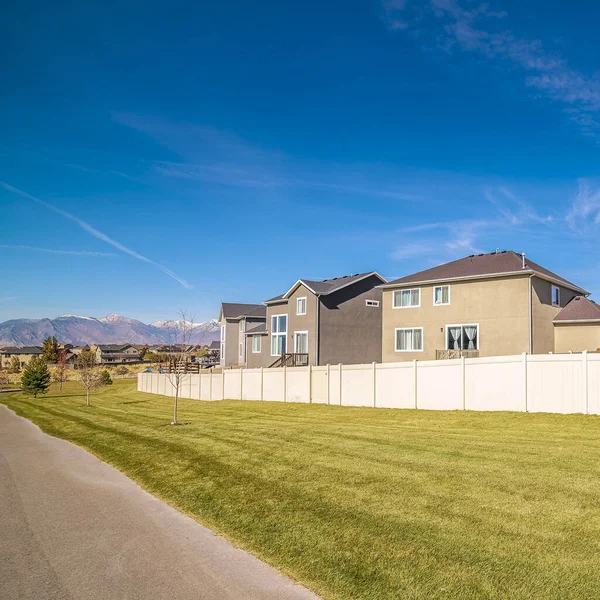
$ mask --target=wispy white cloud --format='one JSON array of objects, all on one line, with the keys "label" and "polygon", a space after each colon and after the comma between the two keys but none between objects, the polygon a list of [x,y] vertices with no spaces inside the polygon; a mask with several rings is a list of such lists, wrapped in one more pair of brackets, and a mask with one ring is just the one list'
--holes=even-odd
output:
[{"label": "wispy white cloud", "polygon": [[553,223],[554,218],[552,214],[544,216],[540,215],[531,204],[523,200],[505,186],[499,186],[495,188],[488,187],[484,189],[484,195],[489,202],[495,207],[503,218],[511,225],[521,225],[530,223],[545,224]]},{"label": "wispy white cloud", "polygon": [[600,229],[600,186],[593,187],[592,182],[581,178],[578,183],[578,191],[573,199],[569,210],[566,216],[566,221],[571,229],[580,233],[593,233],[597,235]]},{"label": "wispy white cloud", "polygon": [[372,176],[372,164],[366,169],[367,175],[362,174],[357,166],[346,167],[334,165],[312,164],[296,160],[284,153],[251,143],[231,132],[186,122],[174,122],[153,118],[117,113],[112,116],[117,121],[146,135],[180,156],[182,160],[155,160],[148,163],[155,172],[163,176],[220,185],[274,191],[295,188],[332,190],[352,194],[394,200],[415,200],[417,195],[408,192],[395,182]]},{"label": "wispy white cloud", "polygon": [[0,244],[0,248],[31,251],[54,254],[61,255],[87,256],[92,257],[112,257],[117,256],[113,253],[109,253],[92,251],[74,250],[66,250],[45,248],[33,246],[25,245]]},{"label": "wispy white cloud", "polygon": [[191,284],[166,267],[142,255],[127,247],[91,226],[89,223],[47,202],[29,194],[4,182],[0,181],[0,186],[9,191],[43,206],[52,211],[75,223],[82,229],[98,239],[123,252],[141,261],[153,266],[175,280],[188,290],[192,288]]},{"label": "wispy white cloud", "polygon": [[564,58],[557,54],[546,50],[540,40],[519,38],[503,24],[508,16],[506,12],[492,10],[486,2],[476,6],[457,0],[431,0],[427,2],[383,0],[384,21],[390,30],[407,29],[416,33],[428,44],[434,43],[439,49],[449,53],[458,48],[464,52],[478,54],[490,60],[502,60],[522,70],[525,84],[547,98],[560,102],[569,118],[578,125],[585,135],[600,136],[600,124],[596,115],[600,109],[600,79],[596,76],[589,76],[572,68]]}]

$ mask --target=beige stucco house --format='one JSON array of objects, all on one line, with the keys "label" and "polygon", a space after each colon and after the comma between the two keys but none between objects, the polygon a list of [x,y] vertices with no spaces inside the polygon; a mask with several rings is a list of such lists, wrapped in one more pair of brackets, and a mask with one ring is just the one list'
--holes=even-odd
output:
[{"label": "beige stucco house", "polygon": [[584,296],[576,296],[562,309],[554,319],[555,352],[560,353],[589,351],[600,352],[600,306]]},{"label": "beige stucco house", "polygon": [[265,322],[267,308],[261,304],[222,303],[220,309],[218,320],[220,327],[220,367],[233,367],[246,365],[246,342],[245,331]]},{"label": "beige stucco house", "polygon": [[389,362],[468,356],[494,356],[527,353],[547,353],[555,351],[555,318],[574,297],[589,295],[583,289],[517,253],[509,251],[470,256],[401,278],[383,285],[382,361]]},{"label": "beige stucco house", "polygon": [[5,368],[9,368],[13,365],[11,364],[14,356],[18,357],[20,368],[24,368],[28,364],[31,359],[40,357],[42,353],[42,348],[37,346],[29,346],[27,347],[5,347],[0,350],[0,367]]},{"label": "beige stucco house", "polygon": [[377,273],[375,271],[319,281],[299,279],[283,294],[266,301],[266,320],[245,330],[247,366],[251,368],[288,365],[311,365],[367,363],[381,361],[381,303],[382,293],[378,286],[387,281]]}]

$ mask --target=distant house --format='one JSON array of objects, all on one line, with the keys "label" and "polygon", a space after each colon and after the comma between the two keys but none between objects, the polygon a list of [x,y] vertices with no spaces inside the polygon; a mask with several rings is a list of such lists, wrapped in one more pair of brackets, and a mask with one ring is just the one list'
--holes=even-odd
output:
[{"label": "distant house", "polygon": [[26,366],[32,358],[37,358],[41,356],[42,352],[42,348],[37,346],[28,346],[24,347],[7,347],[0,349],[0,366],[3,368],[10,368],[13,357],[17,356],[19,359],[21,369]]},{"label": "distant house", "polygon": [[96,355],[96,363],[104,365],[111,364],[126,364],[140,362],[140,355],[138,350],[133,346],[129,344],[108,344],[106,345],[93,345],[90,350]]}]

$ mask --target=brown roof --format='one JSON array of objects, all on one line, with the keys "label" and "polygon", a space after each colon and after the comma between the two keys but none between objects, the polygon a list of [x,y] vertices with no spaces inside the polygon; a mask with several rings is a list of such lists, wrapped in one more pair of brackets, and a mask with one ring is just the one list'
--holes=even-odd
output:
[{"label": "brown roof", "polygon": [[503,251],[486,254],[473,255],[447,263],[394,280],[381,287],[390,287],[407,284],[449,280],[464,278],[500,275],[519,272],[536,274],[543,277],[552,279],[571,289],[587,294],[588,292],[527,258],[525,262],[526,266],[523,270],[521,255],[513,251]]},{"label": "brown roof", "polygon": [[222,312],[225,319],[234,319],[244,317],[261,317],[266,318],[266,306],[260,304],[222,303]]},{"label": "brown roof", "polygon": [[569,321],[600,321],[600,306],[594,302],[582,296],[576,296],[560,311],[554,319],[554,322]]}]

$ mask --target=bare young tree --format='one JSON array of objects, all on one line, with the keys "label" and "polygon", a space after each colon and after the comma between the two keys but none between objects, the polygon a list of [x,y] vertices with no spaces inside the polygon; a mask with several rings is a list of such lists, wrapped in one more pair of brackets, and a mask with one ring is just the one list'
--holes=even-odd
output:
[{"label": "bare young tree", "polygon": [[192,345],[192,337],[195,327],[194,316],[181,309],[178,314],[180,318],[175,324],[169,337],[172,338],[171,349],[176,351],[169,357],[169,363],[166,376],[174,391],[173,420],[170,424],[175,426],[179,424],[177,416],[178,403],[184,382],[189,378],[188,367],[190,361]]},{"label": "bare young tree", "polygon": [[67,377],[68,364],[67,363],[67,353],[64,349],[59,353],[56,365],[57,366],[53,369],[52,376],[54,382],[59,383],[59,390],[62,391],[62,386],[64,381],[66,381]]},{"label": "bare young tree", "polygon": [[98,388],[101,384],[100,373],[96,366],[96,362],[95,355],[89,350],[84,350],[79,355],[76,362],[77,372],[77,380],[86,391],[86,405],[91,407],[90,398],[90,394],[92,390]]}]

